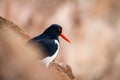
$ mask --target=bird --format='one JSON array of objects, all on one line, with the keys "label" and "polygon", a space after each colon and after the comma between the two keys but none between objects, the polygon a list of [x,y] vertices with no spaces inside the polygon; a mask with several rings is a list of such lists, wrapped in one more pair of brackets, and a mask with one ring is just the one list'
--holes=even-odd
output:
[{"label": "bird", "polygon": [[51,62],[55,59],[59,51],[60,44],[59,37],[60,36],[69,43],[71,43],[71,42],[62,32],[62,27],[60,25],[56,24],[53,24],[51,25],[41,34],[33,38],[28,41],[29,42],[36,45],[41,48],[42,48],[45,53],[45,55],[48,55],[46,57],[41,60],[45,63],[46,67],[48,67]]}]

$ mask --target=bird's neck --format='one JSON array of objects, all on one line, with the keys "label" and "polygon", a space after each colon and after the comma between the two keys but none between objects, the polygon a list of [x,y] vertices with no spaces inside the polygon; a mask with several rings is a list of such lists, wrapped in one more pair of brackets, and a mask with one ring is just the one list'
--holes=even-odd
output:
[{"label": "bird's neck", "polygon": [[43,35],[47,37],[45,38],[57,40],[59,41],[58,36],[53,34],[47,34]]}]

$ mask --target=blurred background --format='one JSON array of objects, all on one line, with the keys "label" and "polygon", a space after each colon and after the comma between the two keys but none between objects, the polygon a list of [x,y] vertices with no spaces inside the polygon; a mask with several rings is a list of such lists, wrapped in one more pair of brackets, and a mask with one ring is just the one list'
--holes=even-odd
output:
[{"label": "blurred background", "polygon": [[120,80],[120,75],[119,77],[120,71],[120,36],[119,38],[120,32],[120,1],[118,0],[0,0],[0,16],[1,16],[8,19],[16,24],[32,37],[33,37],[41,33],[50,25],[55,23],[61,25],[63,28],[63,33],[72,41],[72,45],[66,42],[62,39],[60,37],[60,41],[61,45],[59,55],[57,56],[57,60],[61,62],[65,63],[71,66],[72,70],[76,77],[76,80]]}]

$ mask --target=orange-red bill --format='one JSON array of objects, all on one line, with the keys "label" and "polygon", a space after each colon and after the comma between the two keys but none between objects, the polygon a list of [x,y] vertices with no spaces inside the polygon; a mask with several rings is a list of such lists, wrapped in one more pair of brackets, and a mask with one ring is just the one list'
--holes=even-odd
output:
[{"label": "orange-red bill", "polygon": [[73,43],[63,34],[59,35],[65,40],[70,43]]}]

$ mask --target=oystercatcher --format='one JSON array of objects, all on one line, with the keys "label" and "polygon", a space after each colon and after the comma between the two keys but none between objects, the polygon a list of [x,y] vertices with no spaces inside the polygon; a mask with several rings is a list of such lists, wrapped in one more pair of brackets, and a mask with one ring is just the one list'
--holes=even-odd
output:
[{"label": "oystercatcher", "polygon": [[28,41],[31,42],[34,44],[34,43],[37,44],[38,47],[42,48],[44,52],[45,52],[47,56],[45,58],[44,57],[42,61],[46,64],[47,68],[51,62],[55,59],[58,53],[59,49],[59,38],[58,37],[60,36],[65,40],[70,43],[72,42],[62,34],[62,27],[61,26],[56,24],[52,24],[51,26],[46,29],[43,33],[35,37]]}]

